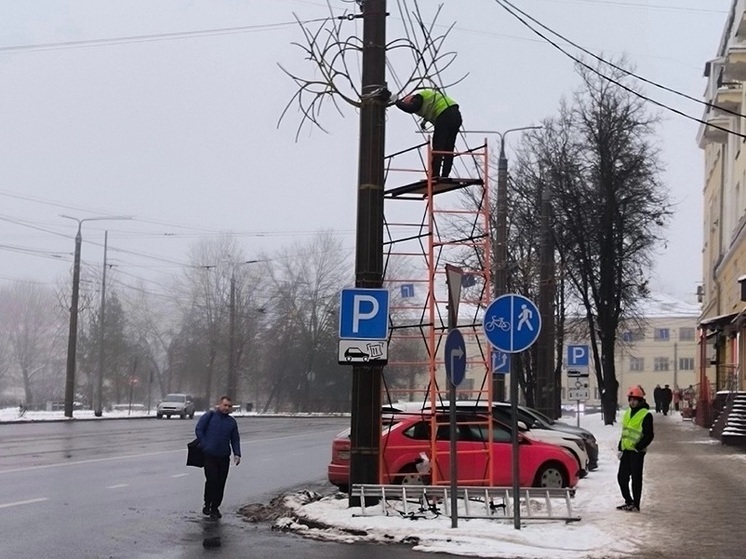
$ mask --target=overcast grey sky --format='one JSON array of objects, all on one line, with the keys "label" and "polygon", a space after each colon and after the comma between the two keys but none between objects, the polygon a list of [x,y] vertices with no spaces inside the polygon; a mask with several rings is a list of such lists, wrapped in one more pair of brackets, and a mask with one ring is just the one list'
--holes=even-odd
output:
[{"label": "overcast grey sky", "polygon": [[[126,281],[176,273],[187,261],[187,246],[197,239],[233,231],[242,241],[248,258],[306,238],[318,229],[338,230],[351,253],[354,243],[356,200],[358,117],[350,108],[342,117],[329,109],[322,117],[329,134],[314,130],[294,140],[298,117],[294,111],[277,129],[279,115],[296,87],[278,68],[277,63],[309,76],[313,72],[291,42],[303,39],[292,14],[304,20],[329,16],[323,0],[0,0],[0,283],[21,279],[54,284],[70,272],[76,223],[59,217],[61,213],[81,218],[110,215],[133,215],[133,221],[83,223],[83,262],[100,266],[104,229],[109,229],[110,258]],[[491,0],[444,0],[439,23],[456,23],[446,47],[459,53],[445,80],[469,76],[448,92],[461,104],[465,129],[503,129],[534,124],[556,113],[559,101],[579,85],[572,61],[536,37]],[[520,6],[542,22],[591,50],[615,56],[626,53],[641,75],[699,98],[704,90],[703,64],[714,57],[731,0],[520,0]],[[666,180],[678,209],[668,233],[668,248],[661,256],[652,287],[691,301],[701,274],[702,155],[696,144],[697,124],[661,111],[660,142]],[[419,142],[410,118],[398,111],[388,110],[387,151],[391,152]],[[251,26],[243,31],[66,46],[70,42]],[[645,86],[646,93],[699,119],[701,106]],[[389,0],[389,41],[402,33],[396,0]],[[335,15],[356,10],[350,1],[331,0]],[[420,0],[422,12],[432,18],[437,2]],[[55,43],[50,48],[12,48]]]}]

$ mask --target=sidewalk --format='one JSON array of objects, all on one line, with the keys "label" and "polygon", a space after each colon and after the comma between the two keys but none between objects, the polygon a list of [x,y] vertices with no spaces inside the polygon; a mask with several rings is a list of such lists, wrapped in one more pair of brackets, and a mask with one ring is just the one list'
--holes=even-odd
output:
[{"label": "sidewalk", "polygon": [[639,524],[641,534],[648,534],[649,541],[636,542],[644,552],[645,559],[718,559],[743,558],[746,553],[746,450],[723,446],[718,441],[709,437],[708,431],[682,419],[675,411],[672,415],[654,414],[655,428],[655,439],[646,458],[642,506],[640,515],[625,515],[624,520]]}]

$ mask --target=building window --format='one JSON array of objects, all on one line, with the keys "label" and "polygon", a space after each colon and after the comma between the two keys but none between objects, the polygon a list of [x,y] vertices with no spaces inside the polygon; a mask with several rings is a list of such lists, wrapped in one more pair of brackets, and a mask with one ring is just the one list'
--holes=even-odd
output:
[{"label": "building window", "polygon": [[656,328],[654,331],[654,341],[670,341],[670,330],[667,328]]},{"label": "building window", "polygon": [[695,328],[691,327],[680,327],[679,330],[679,341],[695,341]]},{"label": "building window", "polygon": [[644,371],[644,358],[630,357],[629,368],[630,371]]},{"label": "building window", "polygon": [[624,331],[622,334],[622,338],[623,342],[627,343],[631,343],[644,340],[645,339],[645,335],[643,330],[637,330],[635,331]]},{"label": "building window", "polygon": [[659,372],[665,371],[669,371],[669,357],[654,357],[654,371]]},{"label": "building window", "polygon": [[690,371],[694,370],[694,358],[679,358],[679,369],[683,371]]}]

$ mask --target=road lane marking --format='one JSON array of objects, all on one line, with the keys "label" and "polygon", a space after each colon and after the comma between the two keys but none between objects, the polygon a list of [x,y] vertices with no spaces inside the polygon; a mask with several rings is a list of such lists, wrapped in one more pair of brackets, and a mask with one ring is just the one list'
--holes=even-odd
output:
[{"label": "road lane marking", "polygon": [[190,475],[186,473],[182,473],[184,474],[178,474],[169,476],[172,478],[184,477]]},{"label": "road lane marking", "polygon": [[105,487],[108,489],[115,489],[120,488],[127,487],[131,484],[117,484],[115,485]]},{"label": "road lane marking", "polygon": [[[131,455],[126,455],[76,461],[25,467],[6,470],[0,470],[0,475],[5,474],[53,468],[113,461],[119,461],[132,458],[136,459],[153,456],[177,453],[185,453],[187,448],[182,448],[174,450],[161,451]],[[251,441],[243,442],[244,446],[251,446],[283,440],[302,437],[307,438],[309,433],[301,433],[301,434],[262,439],[255,439]],[[328,432],[336,434],[338,430]]]},{"label": "road lane marking", "polygon": [[35,503],[50,500],[47,498],[36,498],[38,499],[33,499],[22,501],[14,502],[12,503],[0,504],[0,509],[5,508],[22,505]]}]

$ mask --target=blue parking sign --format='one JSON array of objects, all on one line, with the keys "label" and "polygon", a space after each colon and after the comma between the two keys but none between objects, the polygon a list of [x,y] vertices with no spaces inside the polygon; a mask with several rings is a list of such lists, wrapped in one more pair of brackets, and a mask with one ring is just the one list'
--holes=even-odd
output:
[{"label": "blue parking sign", "polygon": [[571,345],[567,347],[567,364],[569,368],[587,368],[589,365],[589,346],[585,345]]},{"label": "blue parking sign", "polygon": [[344,339],[377,340],[384,340],[388,338],[389,316],[389,293],[388,289],[366,288],[350,288],[341,290],[340,304],[339,338]]}]

